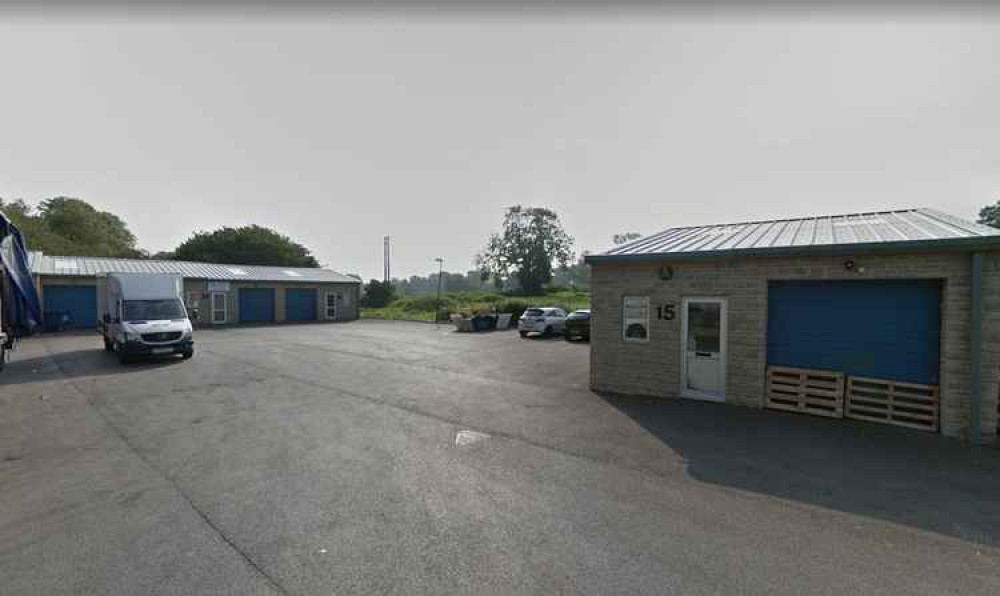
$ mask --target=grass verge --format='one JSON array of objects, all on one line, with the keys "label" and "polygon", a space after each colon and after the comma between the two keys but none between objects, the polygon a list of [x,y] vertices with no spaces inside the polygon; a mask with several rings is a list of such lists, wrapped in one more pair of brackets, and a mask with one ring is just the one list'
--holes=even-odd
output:
[{"label": "grass verge", "polygon": [[[579,291],[561,290],[538,296],[511,296],[478,292],[460,293],[450,293],[443,295],[441,301],[442,315],[453,313],[473,314],[477,312],[491,312],[496,311],[515,314],[514,319],[518,318],[526,308],[537,307],[560,307],[570,313],[574,310],[590,308],[590,295]],[[361,308],[361,317],[388,320],[433,321],[437,298],[433,295],[422,295],[398,299],[388,306],[381,308]]]}]

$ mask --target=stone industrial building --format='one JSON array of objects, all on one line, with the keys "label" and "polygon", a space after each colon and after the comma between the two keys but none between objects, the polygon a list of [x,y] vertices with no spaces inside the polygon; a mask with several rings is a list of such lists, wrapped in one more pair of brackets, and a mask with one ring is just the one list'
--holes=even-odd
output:
[{"label": "stone industrial building", "polygon": [[183,278],[185,303],[194,323],[203,326],[217,326],[244,323],[268,323],[353,320],[359,317],[360,280],[328,269],[254,266],[159,260],[123,259],[97,257],[51,256],[36,252],[31,254],[31,267],[42,301],[45,328],[96,329],[98,314],[98,276],[109,273],[177,274]]},{"label": "stone industrial building", "polygon": [[591,384],[594,390],[667,397],[685,397],[838,418],[851,418],[921,429],[978,442],[996,442],[1000,356],[1000,231],[925,208],[885,212],[676,228],[590,256],[592,292]]}]

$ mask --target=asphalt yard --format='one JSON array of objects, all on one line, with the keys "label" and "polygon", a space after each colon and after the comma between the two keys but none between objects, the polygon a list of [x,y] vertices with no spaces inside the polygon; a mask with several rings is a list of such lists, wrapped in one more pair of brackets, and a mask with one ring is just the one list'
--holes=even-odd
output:
[{"label": "asphalt yard", "polygon": [[553,339],[520,339],[514,331],[464,335],[423,323],[363,322],[197,331],[195,357],[120,365],[94,335],[56,335],[26,340],[0,376],[0,575],[3,594],[452,594],[515,593],[658,594],[1000,594],[1000,453],[913,431],[688,401],[598,395],[588,390],[588,345]]}]

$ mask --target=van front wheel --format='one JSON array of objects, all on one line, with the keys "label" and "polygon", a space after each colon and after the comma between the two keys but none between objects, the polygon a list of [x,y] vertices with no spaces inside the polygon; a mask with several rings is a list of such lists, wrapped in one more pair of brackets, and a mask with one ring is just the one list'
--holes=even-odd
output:
[{"label": "van front wheel", "polygon": [[193,355],[193,349],[182,352],[182,359],[190,359]]}]

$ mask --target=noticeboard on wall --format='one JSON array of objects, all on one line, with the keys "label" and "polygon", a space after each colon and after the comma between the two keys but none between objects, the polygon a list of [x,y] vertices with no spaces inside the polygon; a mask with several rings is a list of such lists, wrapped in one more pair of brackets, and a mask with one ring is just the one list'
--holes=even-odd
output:
[{"label": "noticeboard on wall", "polygon": [[647,342],[649,335],[649,297],[623,297],[623,304],[622,328],[623,336],[623,341],[630,342]]}]

